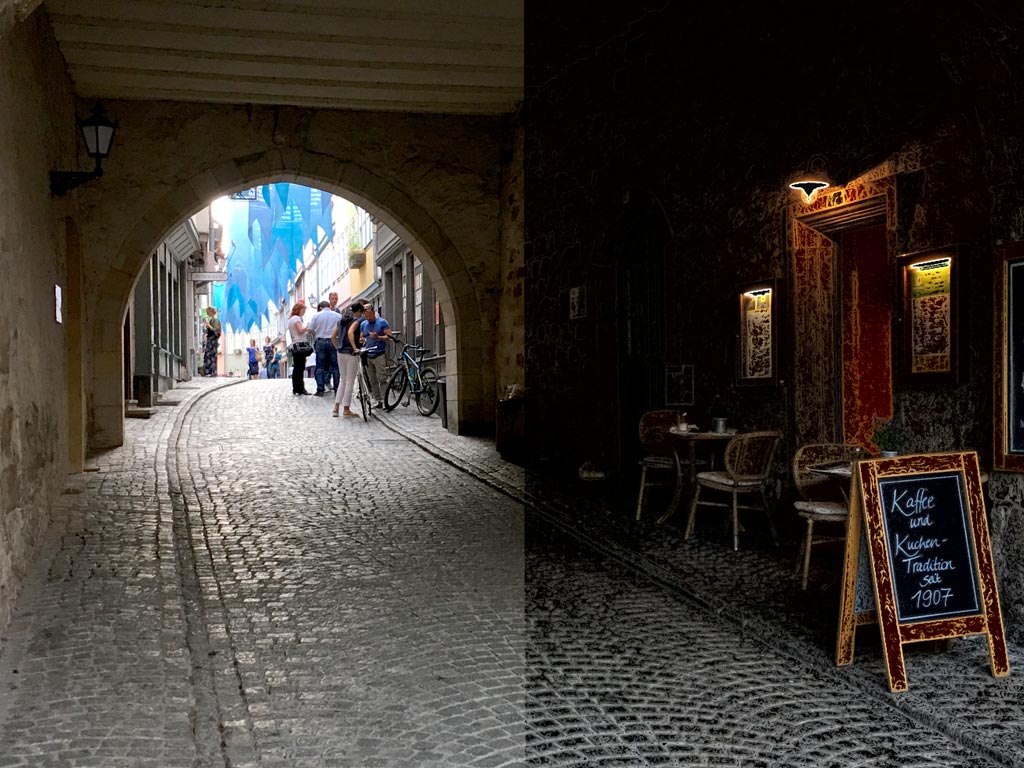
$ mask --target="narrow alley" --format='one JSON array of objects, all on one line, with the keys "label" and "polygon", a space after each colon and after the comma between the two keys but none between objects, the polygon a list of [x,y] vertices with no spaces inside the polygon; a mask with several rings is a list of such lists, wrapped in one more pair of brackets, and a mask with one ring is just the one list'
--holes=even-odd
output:
[{"label": "narrow alley", "polygon": [[[0,656],[0,766],[320,767],[733,765],[738,766],[1024,766],[1021,676],[992,680],[982,643],[966,638],[945,654],[910,654],[911,690],[899,697],[887,692],[878,647],[865,635],[852,668],[833,667],[827,628],[807,618],[828,604],[826,595],[794,591],[789,560],[771,552],[726,553],[713,538],[684,545],[671,527],[636,526],[592,500],[536,486],[516,468],[500,461],[487,440],[455,437],[409,408],[370,420],[330,418],[326,400],[290,397],[287,380],[235,382],[201,379],[175,390],[177,404],[126,425],[125,445],[98,456],[90,472],[70,477],[37,570],[28,576]],[[591,521],[587,542],[569,534],[582,514]]]}]

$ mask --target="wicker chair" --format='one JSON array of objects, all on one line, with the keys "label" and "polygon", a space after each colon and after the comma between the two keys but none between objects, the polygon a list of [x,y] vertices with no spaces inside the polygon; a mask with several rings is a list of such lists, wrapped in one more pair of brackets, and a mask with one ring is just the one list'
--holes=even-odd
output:
[{"label": "wicker chair", "polygon": [[684,481],[683,466],[688,466],[689,462],[683,462],[673,449],[673,445],[667,431],[676,424],[681,412],[669,409],[648,411],[641,418],[639,425],[639,438],[646,455],[640,460],[641,473],[640,485],[636,509],[635,520],[640,521],[647,488],[655,484],[649,481],[648,472],[675,471],[675,495],[670,505],[676,505]]},{"label": "wicker chair", "polygon": [[[806,533],[801,543],[796,564],[796,572],[802,571],[802,589],[807,590],[811,550],[814,545],[845,540],[845,523],[849,514],[848,501],[841,486],[833,478],[811,471],[811,467],[832,462],[856,461],[869,455],[862,446],[833,443],[819,443],[806,445],[798,449],[792,461],[792,472],[796,488],[801,497],[794,505],[798,513],[806,522]],[[843,535],[814,536],[815,523],[844,524]]]},{"label": "wicker chair", "polygon": [[[685,538],[689,539],[693,532],[697,508],[701,505],[732,509],[733,548],[738,551],[738,536],[739,530],[738,509],[763,509],[767,517],[770,531],[774,542],[779,543],[764,490],[769,478],[773,457],[781,437],[779,432],[753,432],[737,435],[726,445],[723,471],[699,472],[696,477],[697,487],[691,503]],[[728,493],[731,497],[731,503],[711,501],[700,498],[703,490],[712,490]],[[738,496],[746,494],[759,494],[761,505],[738,504]]]}]

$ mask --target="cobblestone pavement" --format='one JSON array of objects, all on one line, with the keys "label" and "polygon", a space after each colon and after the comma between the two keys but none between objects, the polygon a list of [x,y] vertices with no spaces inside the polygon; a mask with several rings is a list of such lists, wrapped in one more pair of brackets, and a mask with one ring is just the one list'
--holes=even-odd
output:
[{"label": "cobblestone pavement", "polygon": [[0,648],[0,766],[294,767],[747,765],[763,766],[1021,766],[1024,723],[1019,673],[998,682],[988,675],[985,648],[973,638],[956,642],[948,654],[910,653],[910,692],[896,697],[886,690],[877,641],[862,633],[855,666],[840,670],[832,666],[827,611],[832,591],[795,591],[790,560],[755,548],[734,553],[710,531],[684,546],[670,527],[634,525],[591,485],[560,489],[499,459],[490,441],[455,437],[409,408],[370,421],[330,417],[327,399],[291,397],[287,381],[199,381],[173,393],[183,403],[127,425],[127,445],[95,459],[98,471],[70,478],[39,566],[20,597],[14,622]]},{"label": "cobblestone pavement", "polygon": [[[814,586],[804,593],[794,572],[795,550],[759,548],[751,536],[742,540],[740,552],[732,551],[723,529],[705,523],[688,543],[683,541],[679,528],[633,522],[635,498],[616,503],[601,483],[553,481],[502,461],[490,439],[458,437],[443,430],[437,417],[425,419],[413,412],[398,410],[378,416],[384,424],[445,461],[527,503],[532,514],[602,554],[605,559],[620,564],[687,602],[704,606],[742,641],[757,641],[835,686],[857,691],[882,712],[894,707],[913,721],[940,732],[1003,765],[1024,766],[1024,652],[1019,643],[1010,642],[1011,677],[996,679],[990,676],[986,643],[979,637],[956,639],[946,653],[934,653],[929,644],[905,646],[910,690],[897,696],[887,690],[883,656],[875,624],[858,629],[855,663],[847,668],[834,667],[834,654],[838,608],[838,550],[831,561],[816,552]],[[829,764],[903,764],[871,761]],[[535,539],[527,546],[531,557],[535,554]],[[528,615],[533,618],[535,610],[531,601]]]},{"label": "cobblestone pavement", "polygon": [[528,531],[528,614],[532,637],[528,648],[530,737],[529,753],[534,764],[558,766],[808,766],[987,766],[996,764],[982,754],[899,712],[895,707],[840,684],[755,638],[738,635],[734,628],[688,600],[682,600],[575,545],[574,541],[532,525]]}]

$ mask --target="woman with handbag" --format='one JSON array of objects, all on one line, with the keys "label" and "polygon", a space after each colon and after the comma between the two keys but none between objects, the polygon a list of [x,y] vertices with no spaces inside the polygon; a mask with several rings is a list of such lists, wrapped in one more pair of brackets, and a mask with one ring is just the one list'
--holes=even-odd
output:
[{"label": "woman with handbag", "polygon": [[287,327],[292,341],[290,349],[294,363],[292,375],[292,381],[293,395],[308,395],[309,393],[305,390],[303,376],[306,360],[313,352],[312,347],[306,339],[306,334],[309,330],[309,326],[303,324],[302,318],[306,310],[304,302],[298,301],[291,309]]},{"label": "woman with handbag", "polygon": [[204,359],[203,376],[217,376],[217,357],[219,349],[219,339],[221,335],[221,324],[217,316],[217,308],[209,305],[204,323],[205,338],[204,343]]}]

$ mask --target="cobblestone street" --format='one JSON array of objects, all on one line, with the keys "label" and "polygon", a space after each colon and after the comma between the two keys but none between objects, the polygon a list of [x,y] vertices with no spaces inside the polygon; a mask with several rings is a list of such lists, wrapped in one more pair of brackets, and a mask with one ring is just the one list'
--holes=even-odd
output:
[{"label": "cobblestone street", "polygon": [[832,663],[833,626],[814,617],[834,614],[829,591],[800,592],[788,558],[749,547],[736,554],[710,535],[682,545],[674,528],[634,524],[584,488],[552,488],[496,457],[492,441],[454,436],[408,407],[370,420],[331,418],[329,399],[292,397],[288,381],[230,382],[200,379],[169,394],[177,406],[156,408],[152,419],[126,422],[126,446],[95,457],[93,471],[70,478],[48,539],[0,648],[0,766],[303,767],[524,766],[1024,766],[1024,703],[1019,646],[1011,646],[1012,677],[992,679],[984,643],[964,638],[944,654],[908,652],[911,691],[898,697],[887,692],[876,635],[860,634],[856,664],[839,670]]}]

